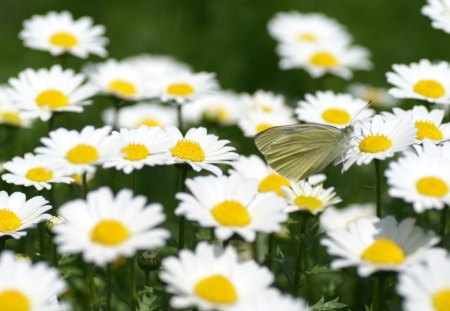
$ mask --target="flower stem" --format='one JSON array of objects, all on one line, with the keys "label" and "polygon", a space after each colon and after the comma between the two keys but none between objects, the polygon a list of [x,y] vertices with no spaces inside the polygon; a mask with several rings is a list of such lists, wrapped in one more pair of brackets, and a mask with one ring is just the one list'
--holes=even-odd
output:
[{"label": "flower stem", "polygon": [[136,279],[135,262],[135,258],[131,258],[129,261],[129,267],[130,291],[130,310],[135,310],[136,308]]},{"label": "flower stem", "polygon": [[[178,249],[180,250],[184,248],[185,244],[185,218],[182,216],[180,216],[179,221],[178,242]],[[186,189],[185,182],[186,181],[188,168],[186,164],[182,164],[179,169],[179,192],[185,192]]]},{"label": "flower stem", "polygon": [[375,165],[376,177],[376,216],[381,219],[382,215],[381,198],[381,196],[382,178],[381,173],[381,161],[376,159],[374,161]]},{"label": "flower stem", "polygon": [[6,243],[7,238],[8,240],[7,236],[3,236],[1,237],[0,238],[0,252],[1,252],[5,249]]},{"label": "flower stem", "polygon": [[111,264],[108,264],[106,267],[106,279],[107,277],[106,284],[106,311],[111,311],[111,305],[112,287],[112,269]]},{"label": "flower stem", "polygon": [[440,246],[443,247],[445,246],[445,240],[447,224],[448,213],[449,211],[449,207],[447,204],[442,211],[441,214],[441,222],[440,235],[441,239]]},{"label": "flower stem", "polygon": [[184,127],[182,113],[182,105],[176,103],[177,119],[177,125],[180,131],[180,132],[184,134]]},{"label": "flower stem", "polygon": [[81,187],[82,187],[81,191],[82,195],[82,198],[86,199],[87,195],[87,174],[86,172],[82,174],[82,183]]},{"label": "flower stem", "polygon": [[93,264],[86,264],[86,270],[89,288],[90,301],[91,307],[92,305],[92,310],[96,311],[97,309],[97,300],[95,287],[94,278],[94,268]]},{"label": "flower stem", "polygon": [[300,214],[299,230],[299,239],[298,250],[295,268],[294,277],[293,294],[297,296],[299,293],[300,285],[300,281],[302,274],[304,271],[304,266],[303,268],[304,263],[302,262],[303,254],[306,250],[306,243],[305,234],[308,221],[308,215],[304,215]]},{"label": "flower stem", "polygon": [[373,298],[372,311],[380,311],[381,309],[382,289],[382,276],[380,275],[374,275],[373,280],[373,287],[374,285],[373,292]]}]

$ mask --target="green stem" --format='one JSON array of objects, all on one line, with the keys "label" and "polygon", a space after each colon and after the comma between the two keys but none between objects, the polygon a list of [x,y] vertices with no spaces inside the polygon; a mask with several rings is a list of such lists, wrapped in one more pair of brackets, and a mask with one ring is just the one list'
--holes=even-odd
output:
[{"label": "green stem", "polygon": [[150,286],[150,271],[144,271],[144,286]]},{"label": "green stem", "polygon": [[382,179],[381,172],[381,161],[376,159],[374,161],[375,165],[376,177],[376,216],[381,219],[382,215],[381,196]]},{"label": "green stem", "polygon": [[268,251],[267,264],[267,268],[268,266],[269,270],[272,270],[273,267],[272,266],[274,254],[275,242],[275,237],[274,233],[270,233],[268,237]]},{"label": "green stem", "polygon": [[106,278],[107,276],[106,284],[107,288],[105,289],[107,290],[106,295],[106,311],[112,311],[111,306],[112,288],[112,269],[111,264],[108,264],[106,267]]},{"label": "green stem", "polygon": [[136,279],[135,262],[135,258],[131,258],[129,261],[129,270],[130,276],[129,274],[130,286],[130,310],[136,310]]},{"label": "green stem", "polygon": [[382,300],[381,302],[382,296],[382,279],[381,275],[374,275],[373,280],[373,287],[374,285],[373,294],[373,298],[372,311],[379,311],[381,310],[381,306]]},{"label": "green stem", "polygon": [[181,133],[185,133],[184,132],[183,126],[184,128],[182,113],[182,105],[175,103],[176,104],[177,116],[177,125]]},{"label": "green stem", "polygon": [[441,222],[440,235],[441,239],[440,246],[443,247],[445,246],[445,242],[447,223],[449,208],[449,207],[447,204],[442,211],[441,214]]},{"label": "green stem", "polygon": [[5,249],[6,245],[7,236],[3,236],[1,237],[0,238],[0,252],[1,252]]},{"label": "green stem", "polygon": [[87,196],[87,174],[86,172],[82,174],[82,196],[85,200]]},{"label": "green stem", "polygon": [[304,263],[302,261],[303,257],[303,252],[305,251],[306,245],[305,234],[309,215],[304,214],[306,215],[300,215],[300,220],[304,220],[299,222],[299,238],[298,251],[295,269],[294,274],[294,279],[293,294],[297,296],[299,294],[300,286],[300,281],[302,274],[304,271],[304,266],[303,268]]},{"label": "green stem", "polygon": [[255,262],[258,263],[259,263],[259,237],[257,233],[254,241],[252,245],[253,247],[253,257]]},{"label": "green stem", "polygon": [[[184,248],[185,244],[185,218],[182,216],[180,216],[179,221],[178,242],[178,249],[180,250]],[[179,169],[179,192],[185,192],[186,188],[185,183],[187,176],[188,169],[187,164],[182,164],[182,165]]]},{"label": "green stem", "polygon": [[97,300],[95,287],[94,278],[94,268],[93,264],[86,264],[86,270],[89,288],[90,301],[91,307],[92,305],[92,310],[96,311],[97,309]]}]

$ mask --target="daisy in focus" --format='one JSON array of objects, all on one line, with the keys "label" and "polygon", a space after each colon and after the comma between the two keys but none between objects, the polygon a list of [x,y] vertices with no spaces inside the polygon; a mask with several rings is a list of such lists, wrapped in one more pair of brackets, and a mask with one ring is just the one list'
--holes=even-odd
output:
[{"label": "daisy in focus", "polygon": [[446,33],[450,33],[450,18],[449,20],[450,3],[446,0],[427,0],[427,4],[422,9],[422,14],[428,16],[432,21],[432,27],[436,29],[440,29],[446,32]]},{"label": "daisy in focus", "polygon": [[321,229],[325,232],[331,231],[335,229],[348,229],[350,223],[360,219],[372,219],[375,221],[379,220],[376,217],[376,212],[374,204],[369,203],[367,204],[353,204],[349,205],[344,208],[337,208],[333,206],[328,207],[320,216],[320,225]]},{"label": "daisy in focus", "polygon": [[227,140],[220,140],[216,135],[208,134],[206,128],[190,128],[184,136],[182,134],[176,127],[170,127],[166,129],[166,133],[172,138],[173,144],[170,149],[172,158],[167,164],[180,163],[186,163],[196,171],[206,170],[211,172],[218,176],[222,174],[222,170],[216,165],[221,164],[226,164],[230,165],[233,161],[238,159],[239,155],[234,152],[236,148],[226,145],[230,142]]},{"label": "daisy in focus", "polygon": [[393,97],[389,95],[387,89],[372,86],[363,84],[356,83],[352,84],[348,87],[348,92],[354,96],[362,99],[366,102],[374,106],[387,107],[395,106],[397,104],[397,100]]},{"label": "daisy in focus", "polygon": [[336,94],[331,91],[321,92],[323,91],[319,91],[315,94],[305,94],[305,100],[298,103],[298,107],[295,111],[299,120],[309,123],[317,123],[331,125],[340,128],[345,127],[353,123],[357,120],[364,120],[370,117],[374,114],[374,110],[366,108],[368,103],[361,99],[354,98],[350,95],[346,94]]},{"label": "daisy in focus", "polygon": [[341,160],[343,163],[343,171],[348,170],[353,164],[362,165],[367,165],[375,159],[382,160],[393,156],[395,152],[404,151],[408,146],[413,145],[417,130],[411,123],[401,119],[386,118],[377,114],[372,118],[359,124],[355,124],[354,136],[353,136],[348,149]]},{"label": "daisy in focus", "polygon": [[238,120],[238,125],[243,132],[245,137],[253,137],[257,134],[265,130],[275,126],[295,124],[298,122],[292,117],[292,113],[291,109],[283,109],[275,112],[270,113],[266,113],[259,110],[255,111],[248,111],[242,115],[239,121]]},{"label": "daisy in focus", "polygon": [[28,229],[34,228],[41,222],[49,220],[52,216],[45,213],[51,209],[51,207],[45,199],[41,196],[32,197],[31,199],[27,200],[25,194],[21,192],[15,192],[10,195],[4,191],[0,191],[0,237],[9,236],[15,239],[18,239],[25,236]]},{"label": "daisy in focus", "polygon": [[29,119],[24,119],[20,116],[21,110],[13,103],[7,87],[5,86],[0,86],[0,124],[10,125],[10,126],[27,128],[31,126],[33,120]]},{"label": "daisy in focus", "polygon": [[258,192],[258,182],[253,179],[245,179],[237,173],[229,177],[225,176],[216,177],[214,176],[198,177],[186,180],[186,185],[191,194],[185,193],[177,193],[176,198],[181,201],[175,211],[176,215],[183,215],[189,220],[198,222],[202,227],[213,228],[218,239],[226,240],[234,234],[239,235],[249,242],[255,241],[256,232],[278,232],[281,228],[281,223],[288,219],[284,211],[286,204],[284,200],[272,192]]},{"label": "daisy in focus", "polygon": [[412,63],[408,65],[398,64],[394,64],[392,67],[394,72],[388,72],[386,75],[388,82],[395,86],[389,90],[389,94],[397,98],[411,98],[423,100],[431,103],[450,104],[450,67],[447,62],[431,63],[428,59],[423,59],[416,63]]},{"label": "daisy in focus", "polygon": [[76,74],[73,70],[69,69],[64,70],[60,65],[54,65],[49,70],[45,69],[33,70],[35,69],[27,69],[21,72],[17,78],[11,78],[9,81],[11,99],[17,107],[24,112],[19,116],[25,118],[34,118],[38,117],[45,122],[50,119],[53,113],[62,111],[83,112],[83,106],[91,104],[90,97],[94,96],[97,92],[97,88],[88,83],[84,83],[85,77],[83,74]]},{"label": "daisy in focus", "polygon": [[68,184],[74,181],[68,176],[68,172],[57,162],[48,157],[40,155],[34,155],[30,153],[26,153],[22,159],[22,157],[15,157],[10,161],[3,164],[3,168],[9,173],[2,174],[2,179],[8,183],[28,187],[33,186],[39,191],[43,189],[51,189],[51,183],[64,183]]},{"label": "daisy in focus", "polygon": [[178,257],[170,257],[163,260],[163,269],[159,276],[167,285],[166,290],[173,295],[169,304],[174,308],[179,309],[195,307],[201,310],[224,310],[243,301],[261,296],[274,280],[272,273],[265,267],[260,267],[253,261],[241,261],[236,251],[231,247],[227,247],[223,251],[205,242],[199,242],[194,251],[188,250],[181,250]]},{"label": "daisy in focus", "polygon": [[397,271],[402,270],[408,266],[424,259],[430,248],[439,242],[439,238],[431,231],[427,232],[415,225],[415,220],[410,217],[398,223],[393,216],[388,216],[377,222],[368,219],[360,219],[349,224],[347,229],[338,229],[327,232],[327,237],[321,240],[321,244],[325,246],[329,254],[339,257],[330,264],[333,269],[338,269],[352,266],[356,266],[358,274],[362,277],[366,277],[375,272],[380,271]]},{"label": "daisy in focus", "polygon": [[9,311],[46,310],[60,310],[55,307],[56,297],[61,295],[65,291],[67,286],[57,269],[48,266],[47,263],[41,262],[33,265],[30,260],[17,259],[15,254],[9,251],[0,254],[0,275],[3,275],[0,279],[0,310]]},{"label": "daisy in focus", "polygon": [[104,57],[108,54],[104,47],[108,43],[108,39],[104,37],[105,29],[103,25],[93,25],[93,20],[89,17],[83,17],[77,20],[74,19],[71,13],[64,11],[59,13],[53,11],[43,15],[35,15],[23,22],[23,29],[18,36],[24,41],[24,45],[34,49],[46,51],[55,56],[68,53],[80,58],[87,58],[89,54],[93,54]]},{"label": "daisy in focus", "polygon": [[133,196],[132,190],[123,189],[115,196],[109,188],[104,187],[88,193],[86,201],[79,199],[65,203],[58,212],[66,222],[53,227],[55,235],[54,239],[60,253],[67,253],[74,254],[81,253],[85,262],[90,262],[100,265],[104,265],[113,261],[120,256],[131,257],[139,250],[147,250],[163,246],[170,235],[168,231],[158,227],[165,219],[160,203],[147,205],[145,196]]}]

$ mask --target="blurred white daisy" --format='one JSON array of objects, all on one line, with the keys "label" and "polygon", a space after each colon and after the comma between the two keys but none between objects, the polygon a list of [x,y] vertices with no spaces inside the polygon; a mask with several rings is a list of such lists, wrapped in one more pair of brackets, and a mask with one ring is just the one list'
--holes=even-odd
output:
[{"label": "blurred white daisy", "polygon": [[267,233],[280,231],[281,224],[288,218],[284,211],[287,202],[272,192],[258,192],[258,182],[253,179],[246,179],[237,173],[229,177],[225,176],[218,177],[214,176],[198,177],[186,180],[186,186],[192,194],[184,193],[177,193],[176,198],[181,201],[175,211],[176,215],[183,215],[189,220],[198,222],[202,227],[213,228],[218,239],[226,240],[236,233],[249,242],[255,241],[257,231]]},{"label": "blurred white daisy", "polygon": [[353,83],[348,88],[348,92],[354,96],[362,99],[373,106],[388,107],[394,106],[397,104],[397,100],[389,94],[387,89],[372,86],[358,83]]},{"label": "blurred white daisy", "polygon": [[94,96],[97,92],[97,88],[88,83],[84,83],[85,77],[83,74],[76,74],[73,70],[69,69],[63,70],[60,65],[55,65],[48,69],[43,69],[35,70],[30,68],[20,72],[18,78],[9,79],[11,99],[17,107],[23,111],[20,117],[29,118],[34,118],[38,117],[45,121],[49,120],[54,112],[64,111],[83,112],[83,106],[91,104],[90,97]]},{"label": "blurred white daisy", "polygon": [[409,146],[413,144],[416,136],[416,129],[411,123],[401,119],[395,118],[387,118],[377,115],[372,118],[364,122],[355,124],[354,136],[350,142],[350,146],[342,158],[344,171],[349,169],[355,163],[358,165],[369,164],[373,159],[381,160],[393,156],[395,152],[403,151]]},{"label": "blurred white daisy", "polygon": [[351,37],[345,28],[336,21],[322,14],[312,13],[301,13],[293,11],[291,12],[279,12],[269,21],[268,28],[270,35],[275,39],[282,42],[291,43],[316,44],[333,41],[338,41],[347,44],[351,43]]},{"label": "blurred white daisy", "polygon": [[328,43],[313,45],[289,44],[281,44],[277,50],[281,58],[279,67],[283,69],[301,68],[305,70],[314,78],[318,78],[328,73],[336,75],[349,80],[352,76],[352,70],[366,70],[370,69],[372,65],[369,59],[369,52],[364,48],[356,46],[348,46],[340,42],[333,41]]},{"label": "blurred white daisy", "polygon": [[51,205],[46,205],[50,203],[41,196],[35,196],[28,200],[26,198],[25,194],[21,192],[15,192],[10,195],[4,191],[0,191],[0,237],[9,236],[15,239],[19,239],[27,234],[26,230],[29,229],[34,228],[41,222],[51,219],[52,215],[44,213],[51,209]]},{"label": "blurred white daisy", "polygon": [[5,86],[0,86],[0,124],[9,125],[19,127],[30,127],[32,123],[32,119],[23,119],[20,114],[21,114],[21,110],[13,103],[7,87]]},{"label": "blurred white daisy", "polygon": [[60,128],[49,133],[49,137],[45,137],[41,139],[42,146],[35,149],[38,154],[42,154],[52,158],[52,160],[61,163],[62,167],[71,174],[82,174],[88,172],[93,172],[95,169],[95,165],[100,164],[107,158],[112,151],[111,147],[107,139],[112,127],[107,126],[97,129],[92,126],[86,126],[79,132],[75,130],[68,130],[64,128]]},{"label": "blurred white daisy", "polygon": [[276,113],[282,110],[289,111],[291,110],[286,104],[285,99],[282,95],[274,94],[274,93],[261,90],[257,90],[254,94],[244,94],[240,96],[241,104],[245,110],[250,111],[260,111],[266,113]]},{"label": "blurred white daisy", "polygon": [[327,232],[336,229],[348,229],[349,223],[350,223],[359,219],[372,219],[377,220],[376,215],[375,205],[371,203],[366,204],[351,204],[343,208],[337,208],[333,206],[328,207],[320,216],[320,226],[323,231]]},{"label": "blurred white daisy", "polygon": [[83,17],[75,21],[71,13],[64,11],[59,13],[52,11],[44,15],[35,15],[23,22],[23,29],[18,36],[24,41],[24,45],[31,48],[50,52],[53,55],[60,55],[64,53],[69,53],[77,57],[83,58],[87,58],[89,54],[93,54],[104,57],[108,54],[104,47],[108,43],[108,39],[104,37],[105,27],[101,25],[93,25],[93,20],[89,17]]},{"label": "blurred white daisy", "polygon": [[164,76],[178,73],[183,72],[189,72],[191,68],[187,65],[167,56],[144,54],[140,55],[134,56],[124,59],[122,62],[136,67],[150,83]]},{"label": "blurred white daisy", "polygon": [[172,138],[173,142],[170,152],[172,156],[172,160],[167,163],[184,163],[188,164],[196,171],[206,170],[218,175],[222,175],[222,170],[216,165],[221,164],[230,164],[239,158],[238,154],[234,152],[236,148],[226,145],[230,142],[227,140],[220,140],[216,135],[208,134],[206,128],[202,127],[189,129],[183,137],[182,133],[175,127],[168,127],[166,130],[167,134]]},{"label": "blurred white daisy", "polygon": [[179,253],[179,257],[169,257],[162,261],[163,269],[159,276],[167,285],[167,291],[175,296],[171,297],[170,305],[174,308],[179,309],[195,307],[201,310],[224,310],[244,300],[261,295],[270,285],[274,280],[272,273],[265,267],[260,267],[253,261],[241,261],[236,251],[231,247],[227,247],[223,251],[205,242],[201,242],[196,246],[195,251],[183,250]]},{"label": "blurred white daisy", "polygon": [[123,170],[124,173],[129,174],[135,170],[140,170],[146,165],[150,166],[166,164],[171,157],[168,149],[173,146],[173,140],[163,130],[157,127],[152,127],[142,126],[137,129],[127,129],[123,128],[118,132],[113,132],[109,141],[112,151],[104,161],[103,167],[108,168],[113,167],[119,170]]},{"label": "blurred white daisy", "polygon": [[450,67],[447,62],[431,63],[428,59],[423,59],[416,63],[412,63],[408,65],[399,64],[395,64],[392,66],[393,72],[388,72],[386,75],[388,82],[395,86],[389,90],[389,94],[397,98],[413,98],[427,101],[433,103],[450,104]]},{"label": "blurred white daisy", "polygon": [[415,226],[415,220],[410,217],[398,223],[393,216],[388,216],[377,222],[367,219],[360,219],[348,224],[348,229],[336,229],[328,232],[326,237],[321,240],[321,244],[325,246],[329,254],[339,257],[330,264],[333,269],[338,269],[351,266],[356,266],[359,275],[365,277],[377,271],[399,271],[410,265],[423,259],[432,246],[438,243],[439,239],[432,231],[426,232],[422,229]]},{"label": "blurred white daisy", "polygon": [[400,274],[397,286],[397,291],[403,299],[403,310],[408,311],[447,311],[450,305],[450,256],[444,249],[435,249],[427,255],[423,262],[412,265],[406,269]]},{"label": "blurred white daisy", "polygon": [[324,189],[323,184],[311,185],[307,180],[301,180],[296,183],[291,183],[290,187],[284,187],[283,190],[285,194],[288,205],[285,209],[285,212],[289,213],[299,211],[305,211],[314,215],[322,212],[328,207],[338,203],[342,201],[336,194],[333,187]]},{"label": "blurred white daisy", "polygon": [[319,91],[314,94],[305,94],[305,101],[300,101],[295,111],[299,120],[309,123],[318,123],[330,125],[340,128],[345,127],[353,123],[357,120],[364,120],[372,116],[375,112],[371,109],[367,108],[368,102],[361,99],[355,98],[347,94],[336,94],[331,91]]},{"label": "blurred white daisy", "polygon": [[46,262],[40,262],[36,264],[32,264],[29,260],[18,259],[14,253],[7,251],[0,254],[0,275],[3,275],[0,279],[0,310],[9,311],[21,311],[42,310],[61,311],[57,306],[56,297],[62,294],[68,287],[56,268],[49,267]]},{"label": "blurred white daisy", "polygon": [[17,185],[22,185],[26,187],[33,186],[39,191],[43,189],[51,189],[51,183],[70,183],[74,180],[68,176],[68,171],[65,170],[58,161],[54,161],[53,159],[46,156],[39,155],[35,155],[28,153],[21,157],[15,157],[10,161],[3,164],[3,168],[9,173],[2,174],[2,179],[8,183],[11,183]]},{"label": "blurred white daisy", "polygon": [[255,111],[249,111],[242,115],[239,121],[238,120],[238,125],[243,132],[245,137],[253,137],[257,134],[269,128],[277,126],[284,125],[297,124],[296,120],[292,117],[292,113],[291,109],[282,109],[272,113],[266,113],[259,110]]},{"label": "blurred white daisy", "polygon": [[54,240],[60,253],[68,253],[73,254],[82,253],[84,261],[104,265],[113,261],[120,256],[131,257],[135,255],[138,250],[147,250],[163,246],[170,235],[167,230],[156,227],[165,220],[161,204],[152,204],[148,205],[145,196],[134,196],[131,190],[123,189],[115,196],[109,188],[103,187],[95,191],[88,193],[86,201],[79,199],[66,203],[59,208],[59,213],[66,221],[60,225],[52,227],[55,234]]},{"label": "blurred white daisy", "polygon": [[440,29],[446,32],[446,33],[450,33],[450,21],[449,17],[450,7],[450,2],[447,0],[427,0],[427,4],[422,9],[422,14],[428,16],[432,21],[432,27],[436,29]]}]

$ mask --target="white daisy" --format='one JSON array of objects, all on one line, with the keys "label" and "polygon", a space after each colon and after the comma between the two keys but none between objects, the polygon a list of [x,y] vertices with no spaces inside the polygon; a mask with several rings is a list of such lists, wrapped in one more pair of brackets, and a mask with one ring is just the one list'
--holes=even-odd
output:
[{"label": "white daisy", "polygon": [[288,213],[299,211],[306,211],[314,215],[316,215],[324,210],[328,207],[343,201],[338,197],[337,197],[333,187],[324,189],[323,184],[311,185],[307,180],[301,180],[297,183],[291,183],[290,187],[283,187],[283,188],[288,204],[284,211]]},{"label": "white daisy", "polygon": [[252,94],[245,94],[241,95],[241,100],[243,108],[249,111],[260,111],[266,113],[276,113],[284,110],[290,112],[290,108],[286,105],[285,98],[281,95],[273,94],[275,93],[259,90]]},{"label": "white daisy", "polygon": [[428,16],[432,21],[432,27],[436,29],[441,29],[447,33],[450,33],[450,18],[449,20],[450,12],[450,2],[447,0],[427,0],[427,4],[422,9],[422,14]]},{"label": "white daisy", "polygon": [[243,132],[245,137],[253,137],[257,134],[269,128],[277,126],[284,125],[297,124],[296,120],[292,116],[292,111],[283,109],[276,112],[270,113],[266,113],[259,110],[255,111],[249,111],[243,115],[241,117],[238,123],[238,125]]},{"label": "white daisy", "polygon": [[316,94],[305,94],[305,100],[298,103],[298,107],[295,111],[299,120],[309,123],[318,123],[330,125],[340,128],[345,127],[353,123],[357,120],[363,120],[368,118],[375,114],[373,110],[367,108],[368,102],[361,99],[355,98],[347,94],[336,94],[331,91],[323,92],[319,90]]},{"label": "white daisy", "polygon": [[347,44],[351,43],[351,38],[346,29],[335,20],[328,17],[322,14],[312,13],[302,13],[291,11],[293,12],[279,12],[269,21],[268,28],[270,35],[277,40],[282,42],[289,43],[316,44],[338,40],[337,41]]},{"label": "white daisy", "polygon": [[103,167],[108,168],[113,167],[119,170],[123,170],[127,175],[133,171],[142,169],[146,165],[152,166],[165,164],[171,157],[168,149],[173,146],[173,140],[163,130],[157,127],[152,127],[142,126],[137,129],[127,129],[123,128],[118,132],[116,131],[112,133],[109,144],[111,144],[112,153],[104,161]]},{"label": "white daisy", "polygon": [[349,85],[348,90],[349,93],[358,98],[360,98],[374,106],[386,106],[388,107],[397,105],[397,101],[393,96],[389,95],[387,89],[372,86],[358,83],[353,84]]},{"label": "white daisy", "polygon": [[432,231],[426,232],[420,228],[415,226],[415,220],[409,217],[398,224],[393,216],[388,216],[377,222],[367,219],[360,219],[348,224],[348,229],[339,229],[333,230],[327,233],[327,237],[321,240],[321,244],[325,246],[329,254],[340,257],[331,263],[331,268],[336,269],[352,266],[356,266],[360,276],[365,277],[377,271],[398,271],[403,269],[409,265],[423,259],[427,252],[431,247],[439,242],[439,239]]},{"label": "white daisy", "polygon": [[412,63],[408,65],[394,64],[392,67],[394,72],[388,72],[386,75],[388,82],[395,86],[389,90],[389,94],[397,98],[412,98],[424,100],[433,103],[450,104],[450,67],[447,62],[431,63],[428,59],[423,59],[416,63]]},{"label": "white daisy", "polygon": [[131,257],[139,250],[146,250],[163,246],[170,235],[167,230],[155,227],[164,221],[165,217],[160,204],[147,205],[145,196],[134,196],[131,190],[123,189],[115,196],[109,188],[105,187],[88,193],[87,200],[78,199],[67,203],[60,207],[59,213],[66,221],[60,225],[52,227],[55,234],[54,240],[60,253],[68,253],[73,254],[82,253],[84,261],[102,265],[113,261],[120,256]]},{"label": "white daisy", "polygon": [[240,261],[237,253],[231,246],[222,251],[204,242],[200,242],[194,252],[189,250],[183,250],[179,253],[179,257],[170,257],[163,260],[163,269],[160,275],[161,280],[167,284],[167,291],[174,294],[170,302],[172,307],[178,309],[193,307],[203,310],[224,310],[240,302],[252,297],[257,297],[267,289],[274,280],[272,273],[265,267],[260,267],[253,261]]},{"label": "white daisy", "polygon": [[42,138],[41,141],[44,146],[36,148],[36,152],[50,157],[55,161],[60,162],[63,167],[71,174],[81,174],[95,171],[95,165],[100,164],[111,154],[112,150],[108,142],[107,138],[111,130],[109,126],[97,129],[92,126],[86,126],[79,132],[75,130],[68,130],[64,128],[60,128],[49,133],[49,137]]},{"label": "white daisy", "polygon": [[24,112],[20,115],[26,118],[34,118],[39,117],[44,121],[48,121],[54,112],[64,111],[83,112],[83,106],[91,104],[89,98],[95,95],[97,90],[92,84],[84,83],[85,77],[83,74],[76,74],[73,70],[69,69],[64,70],[58,65],[54,65],[49,70],[45,69],[34,70],[32,69],[27,69],[21,72],[18,77],[9,79],[9,83],[11,87],[10,92],[11,99],[17,107]]},{"label": "white daisy", "polygon": [[3,167],[8,173],[2,175],[2,179],[8,183],[11,183],[16,185],[33,186],[38,190],[47,189],[51,189],[51,183],[70,183],[74,180],[68,176],[68,172],[61,166],[61,164],[46,156],[38,155],[34,155],[30,153],[26,153],[23,158],[21,157],[15,157],[10,161],[3,164]]},{"label": "white daisy", "polygon": [[36,227],[38,223],[49,220],[52,216],[49,214],[45,214],[45,212],[50,210],[52,206],[48,205],[48,201],[41,196],[32,197],[31,199],[27,200],[25,194],[21,192],[15,192],[10,195],[4,191],[0,191],[0,237],[9,236],[15,239],[19,239],[27,234],[26,230]]},{"label": "white daisy", "polygon": [[181,72],[189,72],[191,68],[187,65],[167,56],[144,54],[134,56],[124,59],[122,62],[136,67],[149,81],[153,81],[167,75],[174,74]]},{"label": "white daisy", "polygon": [[176,215],[183,215],[189,220],[198,222],[202,227],[215,228],[215,234],[221,241],[229,238],[235,233],[241,236],[247,241],[251,242],[255,240],[256,232],[276,232],[280,230],[282,222],[286,221],[287,217],[283,210],[287,207],[283,199],[271,192],[258,193],[258,182],[253,179],[246,179],[237,173],[229,177],[225,176],[216,177],[214,176],[198,177],[186,180],[186,186],[192,194],[184,193],[177,193],[176,198],[181,201],[175,211]]},{"label": "white daisy", "polygon": [[220,140],[216,135],[208,134],[206,128],[190,128],[184,136],[182,134],[176,127],[168,127],[166,130],[167,134],[172,137],[173,143],[170,152],[172,156],[172,160],[167,163],[184,163],[188,164],[196,171],[207,170],[217,175],[221,175],[222,173],[221,169],[216,164],[230,164],[239,157],[237,153],[234,152],[236,148],[226,145],[230,142],[227,140]]},{"label": "white daisy", "polygon": [[48,15],[35,15],[23,22],[23,29],[19,35],[24,42],[24,45],[31,48],[50,52],[53,55],[60,55],[64,53],[69,53],[77,57],[86,58],[91,54],[104,57],[108,54],[104,46],[108,43],[108,39],[104,37],[105,29],[103,25],[93,25],[93,20],[89,17],[83,17],[74,21],[72,14],[66,11],[59,13],[53,11],[46,14]]},{"label": "white daisy", "polygon": [[0,279],[0,310],[6,311],[39,310],[47,310],[58,311],[56,297],[60,295],[66,290],[67,286],[65,282],[59,274],[58,270],[48,266],[46,262],[41,262],[34,264],[27,260],[17,259],[14,253],[7,251],[0,254],[0,275],[3,275]]},{"label": "white daisy", "polygon": [[11,97],[9,93],[9,89],[5,86],[0,86],[0,124],[2,124],[20,127],[26,127],[26,128],[30,127],[32,123],[32,119],[23,119],[20,115],[21,111],[12,101]]},{"label": "white daisy", "polygon": [[412,265],[406,269],[400,274],[397,286],[397,291],[403,299],[403,310],[408,311],[444,311],[448,310],[450,303],[450,256],[444,249],[435,249],[428,254],[423,262]]},{"label": "white daisy", "polygon": [[401,151],[405,150],[408,146],[412,145],[416,136],[416,128],[410,123],[404,120],[396,118],[385,118],[376,114],[373,118],[363,122],[355,124],[354,136],[350,142],[350,146],[342,158],[344,171],[349,169],[355,162],[357,165],[368,164],[375,159],[381,160],[393,156],[395,152]]},{"label": "white daisy", "polygon": [[330,42],[325,44],[310,45],[292,44],[283,44],[279,46],[278,51],[281,58],[280,63],[280,68],[284,69],[301,68],[305,70],[314,78],[318,78],[328,73],[336,75],[349,80],[352,76],[352,70],[367,70],[371,68],[371,63],[369,59],[369,54],[367,50],[361,47],[353,46],[348,46],[340,42]]},{"label": "white daisy", "polygon": [[372,219],[377,220],[376,215],[375,205],[371,203],[366,204],[351,204],[343,208],[337,208],[333,206],[327,208],[320,216],[320,226],[323,231],[327,232],[336,229],[348,229],[349,223],[350,223],[359,219]]}]

